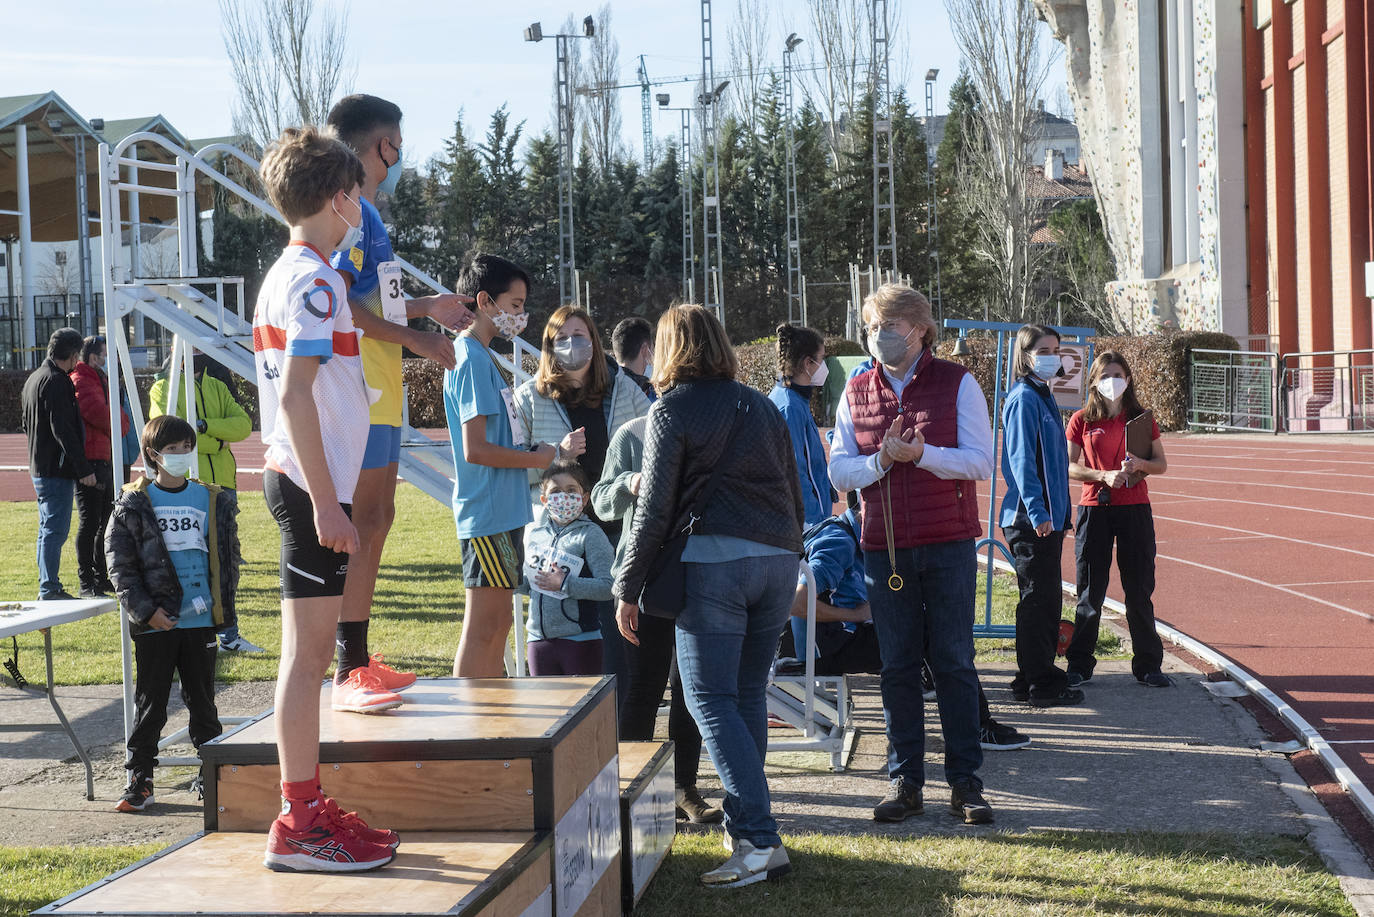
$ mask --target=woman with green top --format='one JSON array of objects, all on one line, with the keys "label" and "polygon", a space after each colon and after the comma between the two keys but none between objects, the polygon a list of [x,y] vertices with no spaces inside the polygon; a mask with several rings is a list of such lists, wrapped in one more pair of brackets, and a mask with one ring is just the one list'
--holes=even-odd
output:
[{"label": "woman with green top", "polygon": [[[626,679],[619,719],[619,737],[625,741],[646,741],[653,738],[656,720],[665,685],[672,685],[668,733],[675,746],[676,817],[696,823],[719,823],[723,818],[723,810],[707,803],[696,787],[703,739],[687,707],[675,656],[674,622],[645,615],[640,618],[639,646],[625,643]],[[592,491],[592,506],[600,519],[623,523],[612,569],[612,578],[620,573],[640,488],[647,416],[628,422],[611,439],[601,478]]]}]

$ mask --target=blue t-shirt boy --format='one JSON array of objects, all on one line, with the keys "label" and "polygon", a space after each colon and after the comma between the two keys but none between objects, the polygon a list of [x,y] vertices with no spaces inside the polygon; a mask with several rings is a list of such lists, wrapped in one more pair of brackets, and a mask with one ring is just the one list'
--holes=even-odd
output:
[{"label": "blue t-shirt boy", "polygon": [[456,473],[452,500],[458,537],[464,539],[494,535],[522,528],[534,520],[529,501],[527,472],[524,468],[499,468],[467,462],[463,447],[463,424],[480,415],[486,418],[486,441],[494,445],[512,449],[527,447],[522,427],[513,409],[513,391],[499,371],[493,354],[479,341],[465,332],[455,340],[456,367],[445,372],[443,391],[445,409]]}]

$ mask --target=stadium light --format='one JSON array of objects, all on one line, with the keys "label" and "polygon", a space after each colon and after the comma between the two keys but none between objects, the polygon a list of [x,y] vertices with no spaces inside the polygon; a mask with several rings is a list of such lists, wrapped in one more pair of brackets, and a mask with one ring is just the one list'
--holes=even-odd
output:
[{"label": "stadium light", "polygon": [[524,29],[524,41],[537,42],[542,41],[543,35],[542,30],[542,26],[540,22],[535,22]]}]

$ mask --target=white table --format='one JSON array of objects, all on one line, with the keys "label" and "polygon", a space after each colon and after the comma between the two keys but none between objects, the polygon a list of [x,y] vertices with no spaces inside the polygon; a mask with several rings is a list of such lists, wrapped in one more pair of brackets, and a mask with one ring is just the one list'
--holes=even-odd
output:
[{"label": "white table", "polygon": [[[101,615],[115,610],[116,602],[113,598],[97,599],[60,600],[14,603],[0,603],[0,639],[16,636],[38,630],[43,632],[46,663],[46,695],[60,723],[0,724],[0,732],[62,731],[68,735],[86,770],[87,800],[94,800],[92,765],[86,751],[71,727],[59,704],[54,691],[51,627]],[[40,689],[26,688],[22,690],[40,693]]]}]

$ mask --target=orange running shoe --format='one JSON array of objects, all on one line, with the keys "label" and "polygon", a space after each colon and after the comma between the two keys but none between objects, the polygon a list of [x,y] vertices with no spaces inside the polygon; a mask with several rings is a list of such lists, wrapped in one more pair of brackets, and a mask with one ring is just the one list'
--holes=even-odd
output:
[{"label": "orange running shoe", "polygon": [[275,871],[318,872],[353,872],[374,869],[390,863],[395,858],[395,851],[390,846],[377,844],[364,840],[339,822],[324,806],[320,806],[310,824],[300,831],[291,831],[279,817],[271,824],[264,861],[266,867]]},{"label": "orange running shoe", "polygon": [[331,708],[336,711],[362,713],[376,713],[402,706],[403,702],[399,695],[387,690],[369,667],[353,669],[344,683],[333,685]]},{"label": "orange running shoe", "polygon": [[386,690],[398,692],[414,684],[417,679],[416,673],[410,672],[401,672],[383,662],[384,657],[380,654],[371,654],[367,668],[380,682]]},{"label": "orange running shoe", "polygon": [[361,840],[395,849],[399,846],[400,840],[399,836],[395,831],[370,827],[356,812],[345,812],[332,797],[324,796],[324,807],[336,824],[351,832]]}]

